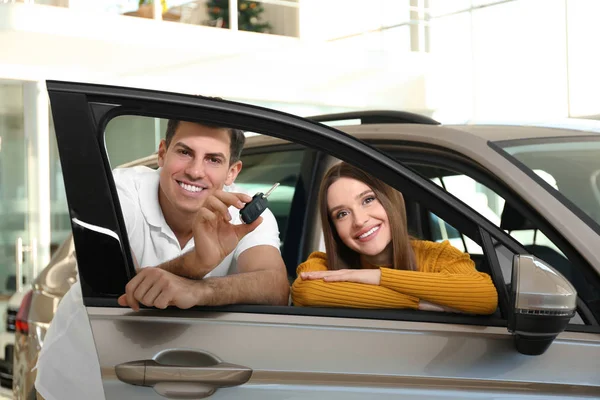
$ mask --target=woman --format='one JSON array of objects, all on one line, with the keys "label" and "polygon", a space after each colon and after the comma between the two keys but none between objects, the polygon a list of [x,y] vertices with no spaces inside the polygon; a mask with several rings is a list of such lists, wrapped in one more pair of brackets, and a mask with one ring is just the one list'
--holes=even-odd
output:
[{"label": "woman", "polygon": [[479,314],[492,314],[497,308],[497,292],[488,274],[478,272],[468,254],[464,253],[453,247],[446,241],[439,243],[411,239],[408,233],[404,201],[401,193],[357,168],[345,163],[340,163],[331,168],[327,173],[321,185],[319,196],[321,219],[324,233],[326,253],[316,252],[297,268],[298,277],[292,286],[292,299],[296,306],[352,307],[357,308],[410,308],[423,310],[446,311]]}]

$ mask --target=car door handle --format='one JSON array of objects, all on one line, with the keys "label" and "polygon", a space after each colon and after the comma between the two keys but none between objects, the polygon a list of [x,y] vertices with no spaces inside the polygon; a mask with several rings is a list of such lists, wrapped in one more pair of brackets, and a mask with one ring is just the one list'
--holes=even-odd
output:
[{"label": "car door handle", "polygon": [[247,382],[252,374],[252,369],[242,366],[223,362],[212,356],[202,353],[191,351],[175,351],[163,353],[156,359],[142,360],[123,363],[116,366],[115,371],[118,379],[126,383],[140,386],[153,387],[156,392],[168,398],[200,398],[209,396],[219,388],[241,385]]}]

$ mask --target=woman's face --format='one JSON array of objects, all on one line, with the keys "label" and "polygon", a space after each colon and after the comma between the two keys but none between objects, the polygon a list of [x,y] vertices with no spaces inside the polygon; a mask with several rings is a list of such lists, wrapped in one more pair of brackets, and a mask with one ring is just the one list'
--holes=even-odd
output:
[{"label": "woman's face", "polygon": [[327,203],[329,215],[340,238],[346,246],[369,259],[378,259],[381,264],[380,256],[385,252],[390,252],[391,231],[387,214],[382,205],[369,186],[362,182],[351,178],[340,178],[330,186],[327,192]]}]

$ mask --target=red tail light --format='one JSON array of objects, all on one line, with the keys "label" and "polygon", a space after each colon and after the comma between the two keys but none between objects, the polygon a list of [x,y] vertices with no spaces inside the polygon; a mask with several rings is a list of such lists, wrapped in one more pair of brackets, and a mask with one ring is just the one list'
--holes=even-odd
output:
[{"label": "red tail light", "polygon": [[32,297],[32,290],[29,290],[26,294],[23,299],[16,317],[16,321],[15,325],[16,331],[24,334],[28,334],[29,330],[28,321],[28,317],[30,309]]}]

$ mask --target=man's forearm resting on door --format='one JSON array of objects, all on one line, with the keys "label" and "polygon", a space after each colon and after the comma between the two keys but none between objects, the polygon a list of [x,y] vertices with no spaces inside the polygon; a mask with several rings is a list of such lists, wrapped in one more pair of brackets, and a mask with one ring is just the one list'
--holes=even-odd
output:
[{"label": "man's forearm resting on door", "polygon": [[203,305],[254,304],[287,305],[289,297],[289,285],[286,270],[278,249],[272,246],[263,245],[250,248],[241,253],[237,260],[239,273],[221,277],[211,277],[195,282],[198,286],[198,303],[208,302]]},{"label": "man's forearm resting on door", "polygon": [[218,264],[210,265],[202,262],[197,256],[194,250],[192,250],[174,259],[168,261],[157,266],[157,267],[170,272],[176,275],[192,279],[201,279],[213,270]]},{"label": "man's forearm resting on door", "polygon": [[[199,303],[203,303],[205,300],[209,303],[200,305],[210,305],[247,304],[284,305],[288,305],[289,291],[289,287],[287,277],[278,271],[272,270],[263,270],[236,274],[222,277],[207,278],[196,283],[199,285],[204,285],[209,289],[203,288],[199,291]],[[208,292],[206,299],[202,297],[204,292]]]},{"label": "man's forearm resting on door", "polygon": [[266,245],[259,245],[246,250],[237,258],[237,265],[239,273],[221,277],[213,277],[201,279],[190,279],[161,268],[143,268],[126,286],[126,293],[119,298],[119,305],[128,306],[135,310],[139,310],[139,302],[149,307],[165,308],[169,306],[175,306],[181,308],[188,308],[193,306],[239,304],[243,303],[256,304],[287,305],[289,296],[289,287],[285,266],[277,248]]}]

